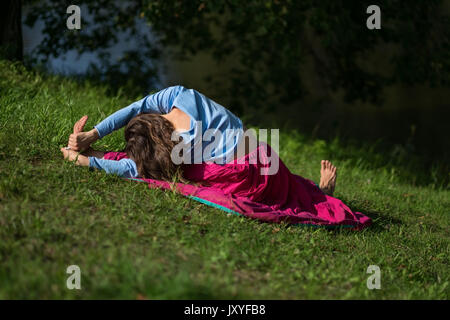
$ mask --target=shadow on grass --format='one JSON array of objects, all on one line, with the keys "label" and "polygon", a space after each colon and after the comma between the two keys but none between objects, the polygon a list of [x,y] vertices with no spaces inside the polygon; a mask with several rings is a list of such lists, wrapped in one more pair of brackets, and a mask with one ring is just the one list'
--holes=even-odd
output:
[{"label": "shadow on grass", "polygon": [[[349,205],[350,209],[354,212],[360,212],[365,215],[369,217],[372,221],[372,223],[369,227],[365,229],[368,232],[376,233],[385,232],[391,228],[391,226],[404,224],[402,223],[404,222],[399,219],[391,217],[387,213],[361,206],[357,205]],[[352,202],[344,197],[339,199],[346,204]]]},{"label": "shadow on grass", "polygon": [[280,128],[286,135],[298,141],[301,145],[306,146],[306,150],[336,162],[345,162],[350,166],[364,170],[377,170],[401,183],[417,186],[424,186],[439,189],[448,189],[450,185],[450,176],[449,153],[443,153],[440,156],[432,155],[428,152],[420,152],[408,144],[402,144],[389,141],[385,138],[369,140],[359,139],[356,137],[344,137],[337,132],[333,135],[319,139],[314,135],[309,133],[301,128],[285,125]]},{"label": "shadow on grass", "polygon": [[379,233],[388,231],[393,225],[400,225],[403,223],[400,219],[393,218],[385,214],[378,211],[367,210],[365,209],[352,208],[353,211],[362,212],[366,215],[372,219],[372,225],[367,228],[367,232],[375,233]]},{"label": "shadow on grass", "polygon": [[[372,224],[364,229],[362,230],[365,232],[376,233],[380,233],[385,232],[390,230],[392,226],[397,225],[403,224],[403,221],[389,216],[384,213],[377,211],[364,209],[357,206],[352,206],[351,209],[354,212],[360,212],[372,219]],[[324,226],[307,225],[299,224],[296,225],[282,224],[286,228],[291,226],[304,228],[312,230],[316,230],[319,228],[327,231],[332,234],[335,233],[339,233],[350,234],[356,232],[361,232],[345,226],[330,227]]]}]

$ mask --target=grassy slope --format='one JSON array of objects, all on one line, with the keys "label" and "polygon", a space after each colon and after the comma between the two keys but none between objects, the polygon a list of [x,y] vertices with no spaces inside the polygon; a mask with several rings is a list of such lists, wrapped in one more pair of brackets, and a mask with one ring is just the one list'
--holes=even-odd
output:
[{"label": "grassy slope", "polygon": [[[322,141],[307,141],[299,134],[281,132],[280,155],[292,172],[317,180],[320,159],[339,153],[337,164],[340,168],[337,195],[353,208],[375,218],[374,226],[362,232],[336,231],[265,224],[227,214],[172,193],[149,189],[145,185],[77,167],[62,161],[59,150],[65,143],[74,121],[84,114],[90,114],[89,126],[138,97],[107,97],[104,89],[53,77],[46,79],[0,60],[0,298],[170,298],[260,298],[265,299],[338,298],[400,298],[449,299],[449,191],[425,186],[417,187],[399,181],[394,169],[387,167],[373,167],[358,156],[358,149],[345,157],[349,150],[340,149],[336,143],[327,144]],[[69,291],[65,286],[67,265],[78,264],[82,271],[82,291]],[[368,290],[366,286],[366,268],[373,263],[381,268],[382,290]],[[96,144],[104,150],[122,148],[123,141],[122,130]]]}]

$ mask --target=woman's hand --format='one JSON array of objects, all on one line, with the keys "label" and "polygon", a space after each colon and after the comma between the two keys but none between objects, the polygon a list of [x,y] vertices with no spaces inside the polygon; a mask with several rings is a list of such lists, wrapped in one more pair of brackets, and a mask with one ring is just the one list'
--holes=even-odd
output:
[{"label": "woman's hand", "polygon": [[88,117],[89,116],[85,115],[79,120],[75,123],[73,133],[69,136],[69,140],[68,145],[72,150],[77,151],[82,151],[88,149],[92,143],[96,141],[99,138],[97,130],[95,128],[87,132],[83,132],[84,127],[87,121]]},{"label": "woman's hand", "polygon": [[73,150],[69,150],[64,148],[62,148],[59,150],[63,153],[64,159],[66,159],[68,161],[77,161],[75,162],[77,165],[84,166],[89,166],[89,158]]},{"label": "woman's hand", "polygon": [[68,145],[72,150],[76,151],[80,151],[88,149],[92,143],[96,141],[98,138],[98,133],[96,129],[86,132],[84,132],[74,133],[69,136],[69,140]]}]

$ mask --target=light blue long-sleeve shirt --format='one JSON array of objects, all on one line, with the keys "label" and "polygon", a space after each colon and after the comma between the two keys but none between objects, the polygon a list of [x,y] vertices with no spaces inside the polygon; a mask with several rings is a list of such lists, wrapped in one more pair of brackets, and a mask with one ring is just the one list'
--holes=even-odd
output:
[{"label": "light blue long-sleeve shirt", "polygon": [[[185,155],[183,163],[199,163],[205,161],[213,161],[220,164],[228,162],[234,154],[235,149],[242,139],[243,133],[242,121],[226,108],[193,89],[188,89],[182,86],[172,86],[145,97],[114,113],[95,126],[101,138],[124,126],[134,117],[140,113],[168,114],[175,106],[190,116],[190,129],[179,133],[183,139]],[[116,174],[125,177],[138,177],[137,167],[134,161],[130,159],[124,159],[117,161],[89,157],[89,167],[101,169],[108,173]]]}]

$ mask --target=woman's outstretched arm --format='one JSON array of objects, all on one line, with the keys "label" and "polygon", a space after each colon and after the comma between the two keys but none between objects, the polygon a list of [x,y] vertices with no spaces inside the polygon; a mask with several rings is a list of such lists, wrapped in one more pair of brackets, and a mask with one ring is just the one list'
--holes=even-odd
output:
[{"label": "woman's outstretched arm", "polygon": [[61,148],[64,158],[69,161],[76,161],[75,164],[82,166],[86,166],[104,171],[108,174],[114,174],[123,177],[130,178],[134,178],[138,177],[138,173],[136,165],[134,161],[127,158],[119,160],[112,160],[102,159],[105,153],[105,152],[95,150],[91,149],[86,152],[80,153],[69,149]]},{"label": "woman's outstretched arm", "polygon": [[126,158],[119,160],[115,160],[101,159],[94,157],[89,157],[89,167],[105,171],[108,174],[113,174],[117,175],[121,177],[130,178],[134,178],[138,177],[138,172],[137,167],[135,163],[132,159]]},{"label": "woman's outstretched arm", "polygon": [[173,86],[162,90],[154,94],[149,95],[144,98],[133,103],[128,106],[117,111],[96,125],[91,131],[75,133],[72,134],[69,139],[69,146],[74,150],[83,150],[88,148],[95,141],[126,125],[131,119],[141,113],[152,113],[165,114],[170,112],[174,100],[184,87],[180,86]]},{"label": "woman's outstretched arm", "polygon": [[89,160],[88,156],[86,156],[77,152],[76,151],[64,148],[61,148],[60,151],[61,151],[63,155],[65,160],[74,162],[74,160],[76,164],[82,166],[89,166]]}]

